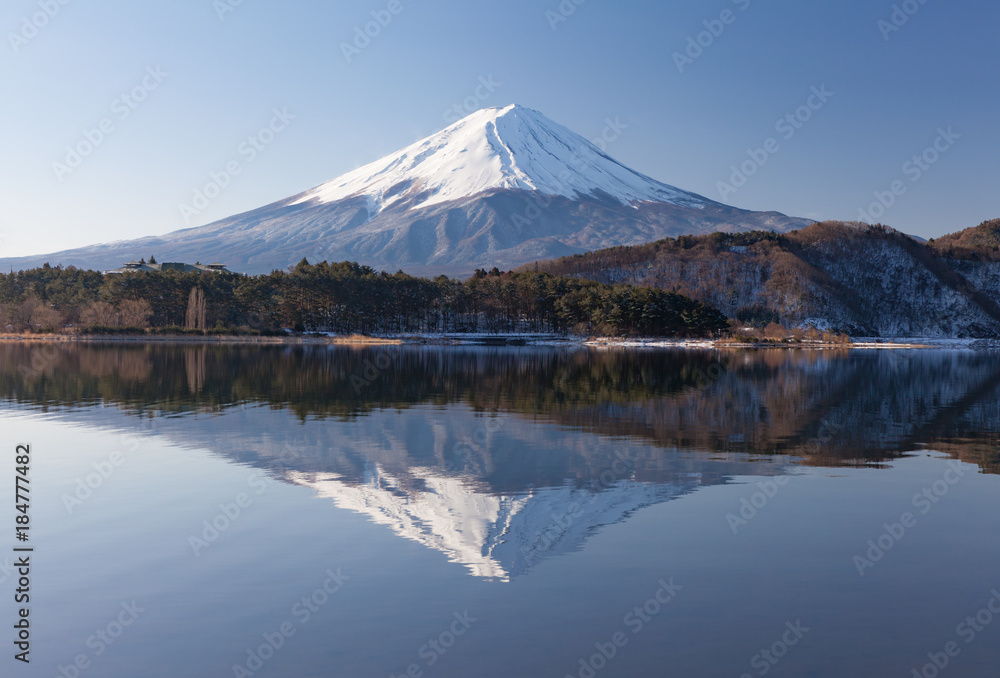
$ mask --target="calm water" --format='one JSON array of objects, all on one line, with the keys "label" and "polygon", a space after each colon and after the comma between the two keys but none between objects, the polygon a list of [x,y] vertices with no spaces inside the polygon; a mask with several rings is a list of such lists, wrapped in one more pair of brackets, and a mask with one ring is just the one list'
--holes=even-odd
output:
[{"label": "calm water", "polygon": [[[159,676],[530,677],[759,676],[996,676],[1000,660],[1000,602],[1000,354],[963,352],[715,352],[428,348],[371,349],[131,346],[55,346],[0,345],[0,442],[9,452],[0,491],[7,532],[0,553],[3,627],[8,629],[2,676]],[[32,663],[13,662],[13,449],[18,442],[32,444]]]}]

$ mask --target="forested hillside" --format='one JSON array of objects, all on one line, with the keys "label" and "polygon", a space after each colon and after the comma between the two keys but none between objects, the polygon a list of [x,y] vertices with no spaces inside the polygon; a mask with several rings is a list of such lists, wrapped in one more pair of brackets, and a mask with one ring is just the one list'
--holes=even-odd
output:
[{"label": "forested hillside", "polygon": [[679,293],[713,306],[742,323],[761,327],[773,322],[789,327],[812,326],[866,336],[899,337],[1000,337],[1000,256],[996,256],[998,221],[924,244],[887,226],[825,221],[785,235],[766,232],[678,237],[636,247],[621,247],[530,265],[526,269],[585,278],[605,283],[630,283]]},{"label": "forested hillside", "polygon": [[65,331],[70,332],[99,332],[155,329],[167,331],[268,333],[290,328],[301,332],[328,331],[343,333],[446,332],[574,332],[582,334],[708,337],[727,329],[727,318],[715,309],[670,291],[627,285],[607,285],[577,278],[530,272],[508,273],[479,271],[465,282],[442,276],[432,280],[397,273],[391,276],[354,263],[310,264],[304,260],[290,271],[250,277],[227,273],[134,272],[109,275],[71,268],[46,267],[0,276],[0,330],[11,332]]},{"label": "forested hillside", "polygon": [[331,331],[342,333],[457,332],[573,332],[586,335],[711,336],[727,331],[727,317],[741,326],[803,328],[879,337],[1000,337],[1000,219],[925,243],[882,225],[824,222],[790,233],[756,232],[682,236],[639,246],[614,248],[528,265],[518,272],[478,271],[468,280],[416,278],[401,272],[391,275],[354,263],[301,263],[292,269],[254,277],[222,273],[140,272],[110,275],[72,268],[45,267],[0,276],[0,330],[11,332],[63,331],[68,332],[124,331],[128,328],[156,331],[230,332]]},{"label": "forested hillside", "polygon": [[931,239],[928,243],[932,248],[942,256],[952,259],[983,261],[1000,261],[1000,218],[982,222],[980,225],[935,239]]}]

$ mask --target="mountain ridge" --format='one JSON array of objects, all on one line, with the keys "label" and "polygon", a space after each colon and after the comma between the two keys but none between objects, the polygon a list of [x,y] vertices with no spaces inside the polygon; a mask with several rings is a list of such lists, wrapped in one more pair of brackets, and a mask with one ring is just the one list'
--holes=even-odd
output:
[{"label": "mountain ridge", "polygon": [[33,256],[0,259],[0,270],[26,269],[50,263],[105,270],[116,268],[126,261],[154,255],[162,261],[218,261],[248,274],[282,270],[302,259],[351,260],[380,269],[424,275],[468,275],[481,266],[511,268],[537,259],[558,257],[621,244],[638,244],[677,234],[767,229],[784,232],[813,223],[774,212],[752,212],[727,206],[658,181],[626,167],[587,140],[530,108],[515,105],[478,111],[435,134],[390,155],[298,194],[213,223],[168,233]]},{"label": "mountain ridge", "polygon": [[[994,338],[1000,334],[1000,262],[993,259],[992,243],[981,252],[966,245],[954,248],[952,235],[924,243],[883,225],[825,221],[791,233],[716,234],[668,239],[640,246],[614,248],[528,265],[532,270],[582,277],[604,283],[629,283],[673,291],[715,307],[733,319],[761,327],[771,322],[790,327],[813,326],[845,332],[857,337]],[[962,243],[972,242],[970,230],[960,232]]]}]

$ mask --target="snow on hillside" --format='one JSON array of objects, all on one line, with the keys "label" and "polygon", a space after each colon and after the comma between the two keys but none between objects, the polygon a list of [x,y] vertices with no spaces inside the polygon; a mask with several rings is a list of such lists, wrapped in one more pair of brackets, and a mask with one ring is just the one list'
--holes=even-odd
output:
[{"label": "snow on hillside", "polygon": [[478,111],[442,131],[393,154],[344,175],[303,194],[294,204],[311,202],[330,203],[354,196],[367,195],[371,217],[395,203],[405,203],[412,208],[421,208],[473,196],[492,189],[517,189],[570,198],[607,194],[623,204],[642,202],[663,202],[690,207],[703,207],[706,201],[698,196],[653,180],[620,164],[581,136],[535,111],[516,104],[503,108],[489,108]]}]

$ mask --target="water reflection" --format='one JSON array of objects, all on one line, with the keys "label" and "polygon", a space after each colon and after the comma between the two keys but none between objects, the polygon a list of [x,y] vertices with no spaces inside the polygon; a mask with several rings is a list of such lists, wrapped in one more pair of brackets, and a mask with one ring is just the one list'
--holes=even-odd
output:
[{"label": "water reflection", "polygon": [[[1000,356],[994,353],[934,351],[876,352],[754,351],[621,351],[431,348],[332,349],[327,347],[206,345],[65,345],[19,344],[0,345],[0,399],[45,409],[99,403],[146,415],[218,412],[249,402],[291,412],[303,422],[311,418],[350,420],[377,410],[460,404],[479,412],[509,414],[609,436],[624,436],[664,447],[716,452],[794,455],[815,464],[850,465],[884,461],[929,444],[997,473],[1000,467],[996,446],[1000,424]],[[484,469],[491,465],[480,453],[444,448],[437,459],[419,461],[458,471]],[[427,455],[420,445],[409,454]]]},{"label": "water reflection", "polygon": [[427,348],[350,350],[309,347],[122,345],[13,345],[0,346],[0,396],[6,403],[59,412],[60,418],[101,427],[139,429],[186,447],[208,449],[235,462],[269,469],[272,474],[442,553],[476,576],[505,581],[525,573],[547,557],[578,550],[599,527],[621,521],[640,508],[671,500],[738,475],[785,474],[790,454],[815,464],[853,465],[878,463],[926,444],[997,472],[995,439],[1000,419],[1000,362],[994,354],[943,352],[872,353],[619,351]]},{"label": "water reflection", "polygon": [[[924,445],[997,471],[997,356],[982,353],[602,352],[563,350],[420,348],[357,351],[286,347],[96,345],[0,345],[0,416],[7,437],[37,444],[35,496],[40,592],[36,675],[55,675],[88,648],[85,640],[128,599],[149,610],[92,668],[93,675],[224,675],[290,616],[290,606],[320,585],[328,568],[342,568],[351,581],[254,676],[355,676],[399,675],[421,657],[419,648],[465,610],[481,621],[432,668],[435,677],[577,675],[584,659],[669,577],[685,589],[600,675],[738,675],[796,619],[814,630],[778,667],[789,675],[906,675],[953,636],[954,624],[982,607],[997,582],[996,478],[970,472],[873,568],[860,577],[854,558],[905,512],[919,513],[912,497],[952,472],[950,463],[931,452],[884,463]],[[276,481],[196,556],[190,541],[263,470]],[[73,512],[63,502],[114,450],[125,450],[125,462]],[[950,675],[987,675],[997,664],[996,646],[984,640],[964,648]],[[884,469],[807,469],[803,465],[888,466]],[[749,520],[734,531],[729,514]]]}]

